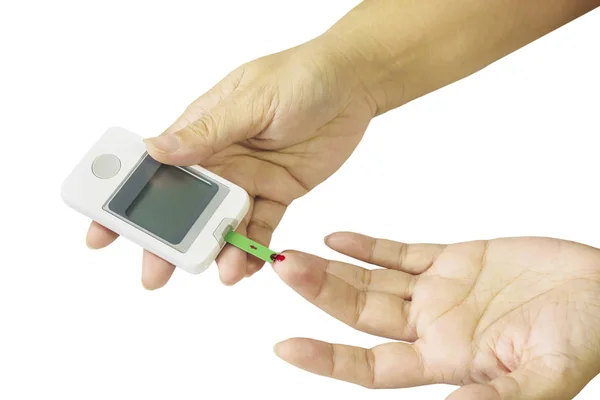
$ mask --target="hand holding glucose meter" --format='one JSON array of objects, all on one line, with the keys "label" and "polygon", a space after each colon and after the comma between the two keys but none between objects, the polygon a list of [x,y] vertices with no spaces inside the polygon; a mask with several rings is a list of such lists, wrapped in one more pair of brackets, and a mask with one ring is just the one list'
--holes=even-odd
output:
[{"label": "hand holding glucose meter", "polygon": [[[224,179],[198,166],[178,167],[162,164],[149,156],[142,138],[121,128],[112,128],[107,131],[77,165],[64,182],[61,191],[63,199],[69,206],[99,223],[187,272],[196,274],[205,270],[215,259],[225,243],[225,236],[234,231],[249,209],[249,196],[243,189]],[[261,245],[248,244],[254,249]]]}]

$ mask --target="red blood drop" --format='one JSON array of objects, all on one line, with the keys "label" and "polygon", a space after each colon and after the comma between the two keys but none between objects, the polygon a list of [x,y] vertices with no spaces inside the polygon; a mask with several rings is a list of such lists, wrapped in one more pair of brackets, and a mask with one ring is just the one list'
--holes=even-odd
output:
[{"label": "red blood drop", "polygon": [[250,248],[254,250],[255,250],[257,249],[258,248],[253,245],[251,245]]},{"label": "red blood drop", "polygon": [[275,257],[275,261],[283,261],[285,260],[285,256],[280,254]]}]

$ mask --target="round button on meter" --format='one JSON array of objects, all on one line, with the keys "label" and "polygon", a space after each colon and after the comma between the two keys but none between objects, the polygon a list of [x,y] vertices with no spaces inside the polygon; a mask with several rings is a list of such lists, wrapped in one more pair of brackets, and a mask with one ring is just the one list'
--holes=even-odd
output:
[{"label": "round button on meter", "polygon": [[92,171],[95,176],[101,179],[107,179],[112,177],[116,175],[119,171],[121,167],[121,161],[116,155],[112,154],[102,154],[95,159],[92,164]]}]

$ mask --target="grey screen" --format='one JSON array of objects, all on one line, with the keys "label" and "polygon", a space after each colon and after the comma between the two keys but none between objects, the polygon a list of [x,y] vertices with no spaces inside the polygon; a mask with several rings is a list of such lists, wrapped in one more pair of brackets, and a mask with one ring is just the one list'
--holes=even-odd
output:
[{"label": "grey screen", "polygon": [[125,217],[132,222],[172,244],[180,243],[215,195],[218,188],[178,168],[166,165],[160,165],[131,203],[125,210]]}]

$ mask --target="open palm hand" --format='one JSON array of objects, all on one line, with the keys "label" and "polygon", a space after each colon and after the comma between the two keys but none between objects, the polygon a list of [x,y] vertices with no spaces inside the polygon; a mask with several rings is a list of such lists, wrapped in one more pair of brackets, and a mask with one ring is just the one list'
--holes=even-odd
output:
[{"label": "open palm hand", "polygon": [[326,343],[308,339],[291,339],[277,345],[277,352],[283,359],[306,370],[374,388],[396,388],[438,383],[461,385],[460,389],[450,396],[451,400],[572,399],[600,370],[600,251],[577,243],[541,238],[514,238],[446,245],[419,244],[409,245],[348,233],[336,233],[326,239],[328,246],[341,253],[386,268],[370,270],[297,252],[286,252],[286,261],[274,263],[274,268],[284,281],[308,300],[333,316],[359,330],[398,341],[368,349]]}]

